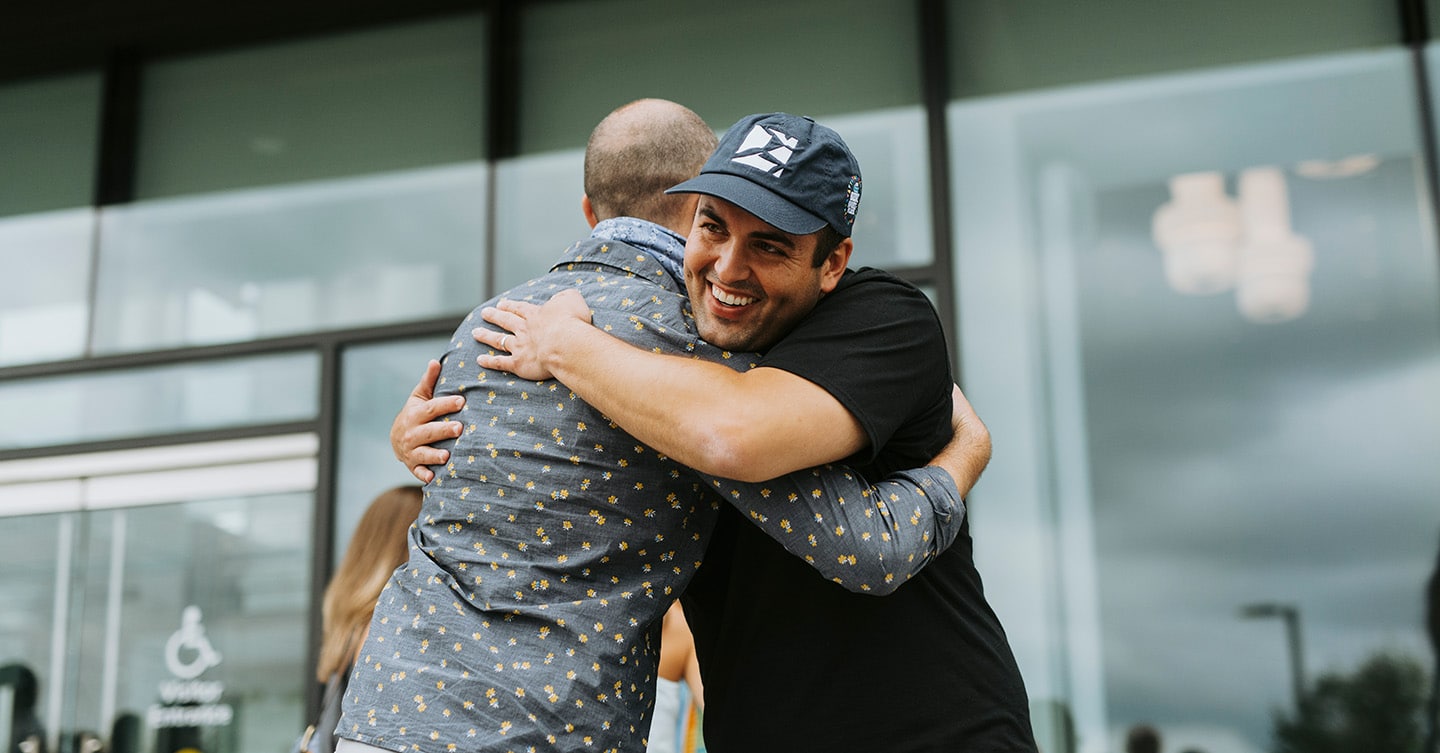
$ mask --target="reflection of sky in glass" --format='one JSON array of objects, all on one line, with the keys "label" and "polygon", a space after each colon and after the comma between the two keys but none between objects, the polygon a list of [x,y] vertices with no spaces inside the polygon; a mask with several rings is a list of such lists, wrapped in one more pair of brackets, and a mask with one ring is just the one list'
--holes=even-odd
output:
[{"label": "reflection of sky in glass", "polygon": [[926,265],[934,258],[930,218],[928,154],[923,111],[917,107],[885,110],[821,118],[821,122],[835,129],[852,149],[860,166],[863,180],[862,198],[853,233],[855,244],[851,267],[870,266],[884,268]]},{"label": "reflection of sky in glass", "polygon": [[87,303],[95,213],[88,208],[0,218],[0,268],[7,271],[0,279],[0,366],[80,357],[84,352],[89,310]]},{"label": "reflection of sky in glass", "polygon": [[590,234],[582,210],[584,149],[578,148],[523,156],[499,161],[496,165],[495,260],[496,291],[503,291],[547,272],[569,246]]},{"label": "reflection of sky in glass", "polygon": [[340,416],[337,443],[336,502],[334,526],[334,560],[338,562],[361,515],[370,502],[378,493],[393,486],[418,483],[393,456],[389,444],[389,430],[392,420],[420,378],[428,360],[442,356],[448,344],[447,338],[426,338],[418,340],[348,348],[343,354]]},{"label": "reflection of sky in glass", "polygon": [[482,290],[487,166],[479,162],[444,167],[152,201],[107,209],[103,212],[96,345],[101,353],[246,340],[312,331],[413,320],[468,310]]},{"label": "reflection of sky in glass", "polygon": [[0,387],[0,449],[38,447],[163,434],[309,420],[316,416],[319,360],[315,354],[306,352],[219,361],[213,361],[74,376],[58,376],[8,382]]},{"label": "reflection of sky in glass", "polygon": [[1239,606],[1264,600],[1294,603],[1300,608],[1307,674],[1354,670],[1371,654],[1388,648],[1428,658],[1420,631],[1421,589],[1435,555],[1440,489],[1440,406],[1432,397],[1440,376],[1440,317],[1434,254],[1422,240],[1414,161],[1397,157],[1360,176],[1318,182],[1288,174],[1295,229],[1314,241],[1317,257],[1311,310],[1298,320],[1280,325],[1253,325],[1236,312],[1233,293],[1188,298],[1166,288],[1149,230],[1150,215],[1167,197],[1163,185],[1109,190],[1096,199],[1094,238],[1078,239],[1080,309],[1107,698],[1113,725],[1146,720],[1174,727],[1230,727],[1258,751],[1268,740],[1271,709],[1290,704],[1289,665],[1283,628],[1279,620],[1241,620]]}]

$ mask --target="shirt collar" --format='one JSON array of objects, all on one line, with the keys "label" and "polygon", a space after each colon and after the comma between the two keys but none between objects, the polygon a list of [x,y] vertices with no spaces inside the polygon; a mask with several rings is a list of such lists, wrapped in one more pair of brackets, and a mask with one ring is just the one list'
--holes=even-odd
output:
[{"label": "shirt collar", "polygon": [[632,217],[618,217],[601,221],[592,228],[591,239],[621,242],[646,252],[656,260],[673,278],[679,287],[684,288],[683,265],[685,238],[667,228],[649,221]]}]

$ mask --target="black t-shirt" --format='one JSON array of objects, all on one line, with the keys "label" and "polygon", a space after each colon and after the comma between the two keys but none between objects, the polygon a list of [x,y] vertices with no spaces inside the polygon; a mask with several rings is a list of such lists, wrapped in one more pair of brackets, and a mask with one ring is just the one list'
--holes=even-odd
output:
[{"label": "black t-shirt", "polygon": [[[1002,627],[985,600],[966,521],[951,547],[890,597],[854,594],[826,580],[726,505],[701,568],[683,598],[702,669],[706,703],[704,738],[713,753],[751,753],[949,751],[1034,751],[1025,689]],[[951,436],[951,378],[941,325],[927,298],[913,286],[878,270],[847,271],[838,287],[760,361],[760,365],[784,369],[824,387],[859,418],[873,449],[849,460],[874,480],[892,471],[925,465]]]}]

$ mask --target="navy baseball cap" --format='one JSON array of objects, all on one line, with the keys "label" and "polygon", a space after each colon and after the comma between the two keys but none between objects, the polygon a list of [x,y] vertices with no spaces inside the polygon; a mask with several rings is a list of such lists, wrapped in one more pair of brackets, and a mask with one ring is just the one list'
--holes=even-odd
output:
[{"label": "navy baseball cap", "polygon": [[747,115],[727,130],[698,176],[668,189],[665,193],[699,193],[714,196],[732,203],[782,231],[799,235],[814,233],[828,224],[843,236],[850,237],[860,199],[861,183],[859,164],[839,134],[807,117],[778,113]]}]

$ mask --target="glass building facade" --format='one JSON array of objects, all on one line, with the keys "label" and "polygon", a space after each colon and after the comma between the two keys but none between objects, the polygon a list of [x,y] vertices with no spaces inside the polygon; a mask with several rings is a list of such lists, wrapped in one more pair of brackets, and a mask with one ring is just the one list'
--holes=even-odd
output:
[{"label": "glass building facade", "polygon": [[[947,323],[960,382],[993,433],[994,459],[968,501],[980,570],[1025,675],[1037,741],[1047,753],[1117,753],[1135,724],[1158,728],[1166,751],[1249,753],[1276,750],[1300,700],[1340,686],[1370,690],[1419,736],[1435,727],[1436,636],[1427,633],[1427,582],[1440,566],[1440,315],[1435,89],[1440,62],[1427,2],[940,0],[733,0],[722,5],[652,0],[433,3],[384,17],[317,3],[330,21],[252,23],[242,38],[192,39],[151,18],[172,43],[115,45],[0,74],[0,594],[0,665],[25,663],[40,681],[35,706],[50,751],[287,750],[313,704],[319,593],[364,507],[377,492],[412,479],[389,455],[387,427],[428,360],[474,303],[542,271],[587,228],[580,212],[582,151],[591,126],[617,105],[645,96],[685,103],[719,131],[749,112],[807,113],[839,131],[858,153],[866,183],[853,264],[887,268],[925,288]],[[0,682],[0,711],[18,696]]]}]

